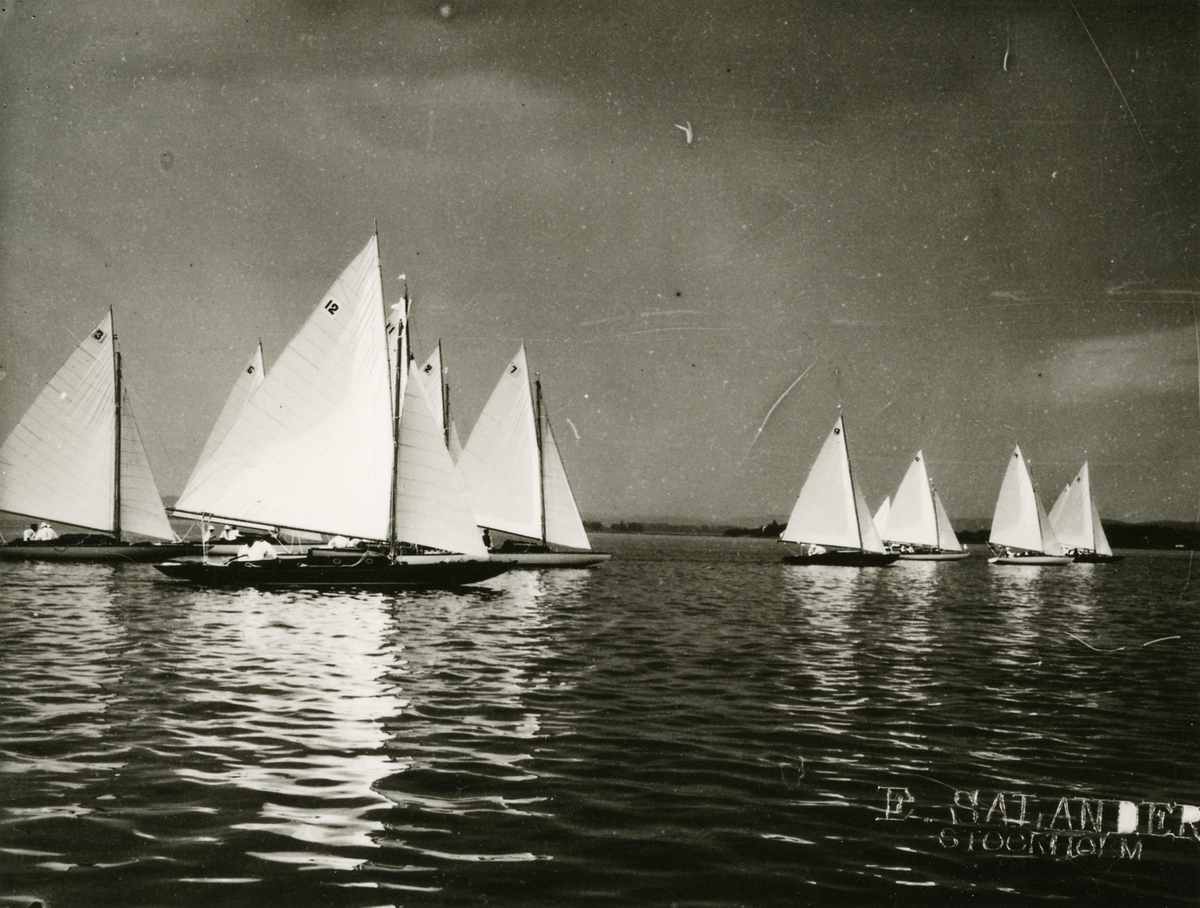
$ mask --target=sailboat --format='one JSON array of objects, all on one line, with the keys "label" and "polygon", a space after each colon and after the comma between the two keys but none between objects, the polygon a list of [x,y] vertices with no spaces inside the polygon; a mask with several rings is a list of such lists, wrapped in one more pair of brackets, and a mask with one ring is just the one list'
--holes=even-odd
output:
[{"label": "sailboat", "polygon": [[853,477],[843,422],[841,416],[823,445],[800,492],[786,527],[780,537],[781,541],[800,545],[799,553],[783,557],[785,563],[811,565],[881,566],[897,561],[900,554],[886,551],[871,514]]},{"label": "sailboat", "polygon": [[306,553],[254,560],[166,562],[157,566],[166,576],[213,587],[367,587],[385,589],[457,587],[502,574],[509,566],[491,561],[411,359],[405,311],[392,361],[375,235],[368,243],[334,283],[246,403],[175,508],[178,515],[268,529],[282,527],[346,538],[350,546],[310,548]]},{"label": "sailboat", "polygon": [[1076,563],[1109,563],[1123,560],[1124,556],[1114,555],[1103,529],[1099,515],[1091,495],[1089,465],[1085,462],[1071,483],[1065,487],[1049,513],[1049,519],[1061,543]]},{"label": "sailboat", "polygon": [[876,523],[888,549],[899,553],[901,560],[945,561],[965,559],[968,553],[958,540],[939,495],[928,476],[922,452],[918,451],[899,487],[883,524]]},{"label": "sailboat", "polygon": [[478,525],[488,531],[511,535],[492,553],[525,568],[584,567],[606,562],[612,555],[592,551],[557,447],[543,399],[540,378],[530,383],[524,343],[504,371],[471,432],[458,461]]},{"label": "sailboat", "polygon": [[994,554],[988,562],[996,564],[1041,565],[1061,565],[1071,563],[1072,557],[1065,554],[1035,489],[1018,444],[1008,462],[998,498],[988,543]]},{"label": "sailboat", "polygon": [[186,552],[189,546],[128,541],[126,533],[158,540],[175,540],[131,409],[128,392],[122,380],[121,365],[111,311],[79,345],[30,406],[0,448],[0,510],[82,528],[92,532],[66,534],[50,541],[16,541],[0,546],[0,560],[152,561]]}]

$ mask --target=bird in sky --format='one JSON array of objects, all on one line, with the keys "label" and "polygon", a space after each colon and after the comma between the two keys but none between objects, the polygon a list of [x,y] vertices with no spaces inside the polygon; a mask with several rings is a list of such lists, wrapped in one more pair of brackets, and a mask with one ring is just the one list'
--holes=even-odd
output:
[{"label": "bird in sky", "polygon": [[692,144],[693,140],[693,130],[690,121],[685,121],[685,125],[675,124],[676,128],[682,130],[685,134],[687,144]]}]

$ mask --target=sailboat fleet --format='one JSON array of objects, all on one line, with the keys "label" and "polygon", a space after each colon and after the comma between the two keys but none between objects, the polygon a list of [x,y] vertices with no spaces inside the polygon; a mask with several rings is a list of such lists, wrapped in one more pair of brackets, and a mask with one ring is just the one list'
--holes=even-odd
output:
[{"label": "sailboat fleet", "polygon": [[[153,561],[165,576],[202,585],[228,587],[455,587],[488,579],[513,568],[590,567],[611,557],[592,550],[555,440],[538,375],[530,373],[524,343],[504,370],[464,445],[451,414],[441,343],[419,367],[412,356],[407,297],[388,312],[383,299],[377,236],[373,236],[325,294],[267,373],[260,343],[237,379],[172,512],[203,526],[200,546],[179,540],[168,521],[130,405],[111,311],[71,354],[0,447],[0,511],[70,524],[85,533],[46,539],[34,524],[23,539],[0,545],[0,559]],[[898,488],[872,516],[855,477],[843,419],[840,415],[811,468],[779,540],[787,546],[786,564],[880,567],[899,561],[956,561],[967,557],[918,450]],[[1046,565],[1116,561],[1093,503],[1087,462],[1046,513],[1018,445],[1007,464],[989,535],[990,562],[1000,565]],[[217,522],[261,540],[209,538]]]},{"label": "sailboat fleet", "polygon": [[[780,540],[791,549],[782,559],[788,564],[880,567],[899,561],[960,561],[970,554],[957,538],[943,502],[928,474],[923,453],[918,450],[894,496],[888,496],[872,516],[854,477],[843,418],[839,417],[805,480]],[[1087,463],[1063,491],[1049,515],[1042,505],[1018,445],[1004,475],[989,536],[990,563],[1002,565],[1062,565],[1074,562],[1109,562],[1119,560],[1108,545],[1091,493]]]}]

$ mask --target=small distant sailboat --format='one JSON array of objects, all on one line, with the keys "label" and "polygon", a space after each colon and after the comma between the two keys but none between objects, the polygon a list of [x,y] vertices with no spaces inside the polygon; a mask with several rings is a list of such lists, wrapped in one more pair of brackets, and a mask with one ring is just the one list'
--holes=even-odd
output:
[{"label": "small distant sailboat", "polygon": [[877,518],[876,523],[888,549],[899,553],[901,560],[945,561],[966,559],[968,553],[957,538],[941,500],[927,473],[923,454],[919,450],[905,475],[882,525]]},{"label": "small distant sailboat", "polygon": [[1037,565],[1062,565],[1071,563],[1073,557],[1063,554],[1063,549],[1034,487],[1019,446],[1017,445],[1007,467],[998,498],[988,543],[994,554],[988,562],[996,564]]},{"label": "small distant sailboat", "polygon": [[1104,532],[1098,512],[1091,494],[1089,468],[1085,461],[1080,470],[1072,482],[1065,487],[1049,513],[1049,519],[1062,545],[1077,563],[1109,563],[1123,560],[1124,556],[1114,555]]},{"label": "small distant sailboat", "polygon": [[130,405],[128,392],[123,382],[111,310],[91,334],[83,340],[42,391],[0,447],[0,510],[81,527],[94,533],[64,535],[50,541],[16,541],[0,546],[0,560],[123,561],[154,561],[186,552],[190,546],[128,542],[125,533],[157,540],[175,540]]},{"label": "small distant sailboat", "polygon": [[493,556],[526,568],[587,567],[607,561],[612,555],[592,551],[559,453],[542,396],[540,380],[535,378],[531,387],[527,366],[524,344],[507,366],[463,448],[457,464],[465,481],[478,525],[484,529],[514,536],[493,550]]},{"label": "small distant sailboat", "polygon": [[799,553],[784,556],[785,563],[811,565],[882,566],[898,560],[900,554],[887,552],[860,490],[854,482],[842,418],[840,416],[822,447],[806,479],[780,540],[801,546]]}]

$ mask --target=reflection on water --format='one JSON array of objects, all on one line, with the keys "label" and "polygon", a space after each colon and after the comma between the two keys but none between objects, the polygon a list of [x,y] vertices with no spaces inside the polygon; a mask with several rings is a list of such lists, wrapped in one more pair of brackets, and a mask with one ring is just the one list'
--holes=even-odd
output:
[{"label": "reflection on water", "polygon": [[[0,580],[0,836],[5,898],[63,904],[630,904],[904,903],[897,892],[1023,905],[1089,896],[1120,904],[1141,892],[1159,905],[1194,902],[1200,842],[1147,838],[1142,861],[998,860],[938,841],[955,790],[1200,803],[1195,712],[1200,685],[1200,615],[1186,560],[1139,554],[1120,565],[999,569],[977,556],[960,563],[901,562],[887,569],[783,566],[776,546],[760,540],[613,536],[617,557],[596,571],[512,572],[470,591],[395,595],[199,591],[160,581],[150,567],[13,565]],[[937,815],[938,824],[884,822],[889,788]]]}]

